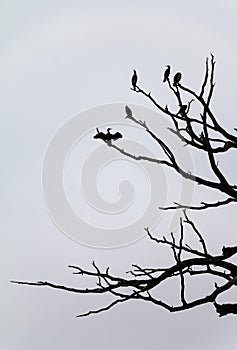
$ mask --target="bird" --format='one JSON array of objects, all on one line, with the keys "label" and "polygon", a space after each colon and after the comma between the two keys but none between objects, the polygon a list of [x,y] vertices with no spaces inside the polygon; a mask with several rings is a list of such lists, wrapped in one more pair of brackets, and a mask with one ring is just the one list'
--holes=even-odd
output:
[{"label": "bird", "polygon": [[179,114],[183,116],[184,116],[187,110],[187,108],[188,106],[184,104],[185,105],[181,105],[180,108],[179,112],[177,113]]},{"label": "bird", "polygon": [[95,139],[100,139],[107,143],[109,144],[107,145],[111,145],[111,141],[114,140],[114,141],[118,140],[118,139],[123,137],[123,136],[120,132],[116,132],[115,134],[110,133],[111,128],[107,128],[107,133],[100,132],[98,128],[96,128],[97,134],[94,136],[92,137]]},{"label": "bird", "polygon": [[203,144],[205,140],[204,136],[204,134],[202,131],[199,136],[201,144],[202,142]]},{"label": "bird", "polygon": [[182,77],[182,74],[179,72],[177,72],[174,77],[173,80],[173,86],[177,86],[179,83]]},{"label": "bird", "polygon": [[101,133],[98,128],[96,128],[97,134],[94,136],[92,137],[95,139],[103,139],[101,140],[106,141],[106,133],[105,135],[102,131]]},{"label": "bird", "polygon": [[126,104],[125,108],[126,116],[125,118],[131,118],[132,116],[132,111]]},{"label": "bird", "polygon": [[170,69],[171,69],[170,65],[166,65],[167,68],[164,73],[164,77],[163,82],[166,82],[168,80],[170,73]]},{"label": "bird", "polygon": [[131,80],[134,92],[135,90],[136,92],[136,86],[138,78],[137,75],[136,70],[133,70],[133,74]]}]

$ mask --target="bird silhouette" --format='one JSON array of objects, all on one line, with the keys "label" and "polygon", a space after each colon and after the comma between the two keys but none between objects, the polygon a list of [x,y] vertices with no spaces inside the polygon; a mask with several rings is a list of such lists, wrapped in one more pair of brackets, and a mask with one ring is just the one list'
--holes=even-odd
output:
[{"label": "bird silhouette", "polygon": [[126,104],[125,108],[126,116],[125,118],[131,118],[132,116],[132,111]]},{"label": "bird silhouette", "polygon": [[173,86],[177,86],[179,83],[182,77],[182,74],[179,72],[177,72],[174,77],[173,80]]},{"label": "bird silhouette", "polygon": [[133,70],[133,75],[131,79],[132,87],[133,85],[133,90],[136,91],[136,86],[138,78],[137,75],[136,70]]},{"label": "bird silhouette", "polygon": [[98,128],[96,128],[97,134],[94,136],[92,137],[95,139],[100,139],[109,144],[110,146],[112,140],[114,141],[118,140],[118,139],[123,137],[123,135],[119,132],[117,132],[113,134],[110,132],[111,128],[107,128],[107,133],[100,132]]},{"label": "bird silhouette", "polygon": [[178,113],[176,114],[179,114],[183,116],[185,116],[186,110],[187,112],[188,105],[184,105],[186,104],[182,105],[181,105]]},{"label": "bird silhouette", "polygon": [[201,143],[204,143],[205,139],[204,137],[204,133],[202,131],[199,136]]},{"label": "bird silhouette", "polygon": [[163,82],[166,82],[168,80],[170,73],[171,68],[170,65],[166,65],[167,68],[164,73],[164,77]]}]

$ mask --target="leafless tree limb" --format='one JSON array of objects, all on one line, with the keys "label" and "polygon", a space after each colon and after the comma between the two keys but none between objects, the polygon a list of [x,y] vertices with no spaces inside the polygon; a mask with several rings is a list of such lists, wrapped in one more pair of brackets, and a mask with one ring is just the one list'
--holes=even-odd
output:
[{"label": "leafless tree limb", "polygon": [[235,199],[231,198],[227,198],[226,200],[214,202],[212,203],[201,202],[201,205],[199,206],[183,205],[176,202],[174,202],[175,206],[165,207],[159,207],[159,209],[164,210],[169,210],[186,209],[197,210],[201,210],[209,208],[214,208],[228,204],[233,202],[237,202]]},{"label": "leafless tree limb", "polygon": [[[118,277],[111,273],[109,267],[102,271],[96,263],[92,261],[92,270],[87,270],[75,265],[68,266],[78,278],[88,278],[94,280],[94,288],[76,288],[45,281],[30,282],[24,281],[11,281],[16,284],[32,286],[47,287],[72,293],[85,294],[110,294],[114,299],[107,305],[76,316],[81,317],[99,313],[111,309],[116,305],[131,300],[141,300],[150,302],[171,312],[177,312],[190,309],[202,305],[211,303],[220,317],[230,314],[237,314],[237,304],[219,304],[216,299],[228,290],[237,286],[237,264],[227,260],[237,254],[237,246],[228,247],[223,246],[220,255],[213,255],[210,251],[202,233],[184,210],[183,215],[180,219],[180,229],[178,234],[171,232],[169,239],[165,236],[158,238],[150,232],[149,227],[145,228],[148,238],[157,245],[157,248],[170,249],[173,257],[173,263],[169,266],[142,267],[137,264],[133,264],[131,270],[127,271],[127,278]],[[225,195],[225,199],[210,203],[203,201],[198,205],[187,205],[174,202],[175,205],[160,209],[166,210],[171,209],[181,209],[202,210],[224,206],[228,204],[237,202],[237,185],[231,184],[219,165],[217,157],[219,153],[224,154],[231,149],[237,149],[237,136],[230,133],[219,123],[211,108],[211,103],[215,85],[214,79],[215,71],[215,62],[214,57],[211,53],[210,61],[207,57],[205,64],[205,72],[199,93],[178,82],[172,85],[169,78],[169,74],[163,82],[167,82],[168,88],[177,101],[177,111],[171,112],[168,106],[163,106],[149,93],[137,85],[138,77],[134,70],[132,81],[132,90],[144,96],[161,112],[171,118],[173,125],[169,130],[178,137],[181,142],[193,149],[199,150],[205,153],[210,166],[211,171],[216,181],[210,180],[204,176],[193,174],[180,166],[171,147],[150,129],[146,122],[135,118],[131,109],[125,106],[126,118],[138,125],[155,141],[163,153],[165,159],[158,159],[140,155],[134,155],[130,152],[119,147],[111,142],[106,142],[108,146],[125,156],[138,161],[147,161],[160,166],[166,166],[172,169],[183,178],[221,193]],[[200,292],[200,296],[192,301],[187,298],[185,291],[188,278],[190,284],[196,276],[202,277],[207,275],[218,280],[209,286],[210,292],[204,293]],[[179,297],[176,305],[172,305],[167,302],[156,297],[156,292],[162,284],[178,277],[180,284]],[[192,247],[186,243],[186,227],[191,229],[197,241],[196,247]],[[200,113],[197,117],[192,115],[193,101],[200,106]],[[184,101],[189,95],[188,102]]]},{"label": "leafless tree limb", "polygon": [[[114,276],[110,274],[108,268],[103,272],[93,261],[92,264],[94,271],[88,271],[74,265],[69,265],[69,268],[74,269],[73,273],[83,277],[94,278],[98,281],[95,288],[87,288],[83,289],[70,287],[45,281],[32,282],[12,281],[12,283],[31,286],[48,287],[59,290],[81,294],[101,294],[108,293],[112,294],[115,298],[109,305],[78,315],[77,317],[88,316],[92,314],[96,314],[110,309],[117,304],[136,299],[140,299],[151,302],[164,308],[172,312],[176,312],[189,309],[194,307],[208,303],[215,303],[218,296],[227,290],[237,285],[237,266],[226,260],[237,253],[237,246],[233,247],[223,247],[222,254],[213,256],[208,250],[205,242],[203,236],[184,211],[184,219],[180,219],[180,233],[179,242],[177,242],[173,233],[171,235],[171,242],[166,238],[158,239],[152,236],[148,228],[146,230],[149,237],[159,245],[166,245],[172,248],[174,259],[174,265],[164,268],[143,268],[135,264],[129,274],[133,277],[128,279]],[[185,274],[195,277],[197,275],[208,274],[226,280],[221,286],[215,286],[211,293],[194,300],[186,300],[185,295]],[[180,276],[180,291],[181,305],[172,306],[152,296],[152,291],[158,288],[164,281]],[[184,225],[189,225],[201,244],[202,250],[191,248],[185,244],[184,233]],[[183,259],[182,252],[188,253],[191,257]],[[200,267],[206,267],[205,270],[200,270]],[[225,313],[228,314],[228,308],[225,308]],[[220,309],[216,308],[218,314]],[[222,310],[220,313],[224,315]],[[103,285],[102,281],[106,282]]]}]

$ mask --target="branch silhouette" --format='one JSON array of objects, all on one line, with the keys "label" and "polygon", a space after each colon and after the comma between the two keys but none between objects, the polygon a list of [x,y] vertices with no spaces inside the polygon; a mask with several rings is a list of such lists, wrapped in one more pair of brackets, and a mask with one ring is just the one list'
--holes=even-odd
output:
[{"label": "branch silhouette", "polygon": [[[94,278],[97,280],[95,288],[84,288],[86,289],[73,288],[44,281],[31,282],[19,281],[12,281],[12,283],[33,286],[43,286],[74,293],[83,294],[99,294],[108,293],[112,294],[115,298],[108,306],[102,307],[96,310],[91,310],[86,313],[78,315],[77,317],[87,316],[93,314],[108,310],[119,303],[131,300],[138,299],[151,302],[173,312],[185,310],[208,303],[212,303],[220,316],[231,313],[236,313],[236,304],[232,304],[222,308],[216,301],[217,297],[234,286],[237,286],[237,266],[227,260],[237,253],[237,246],[233,247],[223,247],[221,255],[212,255],[208,250],[203,236],[199,231],[196,226],[189,218],[184,210],[184,219],[180,219],[180,228],[179,239],[175,238],[174,234],[171,234],[171,241],[164,236],[160,239],[153,237],[148,228],[145,229],[149,238],[155,242],[158,246],[166,246],[172,249],[174,260],[174,265],[164,268],[143,268],[135,264],[132,270],[126,272],[133,278],[123,278],[112,275],[107,267],[104,272],[92,261],[93,270],[86,270],[74,265],[67,266],[73,270],[76,275]],[[185,293],[186,280],[185,279],[187,275],[194,277],[201,274],[217,276],[223,281],[220,286],[215,283],[210,288],[210,293],[194,300],[187,300]],[[156,298],[152,293],[164,282],[178,276],[180,277],[180,302],[177,306],[170,305]],[[193,232],[200,244],[200,249],[194,249],[185,243],[184,234],[184,229],[185,225],[191,226]],[[183,253],[186,253],[186,257],[182,258]],[[200,270],[201,266],[205,269]]]},{"label": "branch silhouette", "polygon": [[[218,162],[216,156],[237,149],[237,136],[231,133],[221,126],[211,108],[211,102],[214,91],[215,60],[213,54],[206,59],[204,76],[199,93],[182,84],[183,75],[180,71],[173,76],[173,83],[170,82],[172,68],[168,64],[163,77],[163,82],[174,96],[177,102],[177,110],[173,111],[167,106],[163,106],[153,97],[151,92],[147,92],[138,85],[138,76],[135,69],[131,79],[131,90],[146,97],[158,110],[171,119],[173,127],[169,129],[187,147],[205,153],[213,176],[215,180],[211,181],[204,176],[191,173],[180,165],[175,155],[175,151],[150,129],[146,121],[138,120],[129,106],[125,106],[125,117],[142,128],[157,144],[163,153],[164,159],[158,159],[140,155],[135,155],[113,143],[123,137],[120,131],[112,134],[109,127],[106,134],[98,129],[94,139],[99,139],[123,155],[138,161],[152,162],[156,166],[166,166],[172,169],[180,176],[199,185],[216,190],[221,199],[210,203],[205,201],[192,206],[174,202],[174,205],[160,209],[167,210],[183,209],[183,213],[180,219],[179,232],[158,238],[151,233],[149,227],[145,228],[148,239],[157,244],[157,249],[163,248],[171,250],[173,258],[173,265],[165,267],[142,267],[134,263],[131,270],[127,271],[126,279],[112,274],[109,267],[102,271],[93,261],[91,270],[87,270],[75,265],[67,266],[80,278],[92,278],[95,283],[95,288],[74,288],[45,281],[30,282],[24,281],[11,281],[16,284],[32,286],[47,287],[72,293],[85,294],[110,294],[114,298],[109,305],[77,315],[82,317],[106,311],[121,303],[133,300],[141,300],[149,302],[161,307],[171,312],[177,312],[190,309],[205,304],[212,304],[215,312],[221,317],[230,314],[237,314],[237,303],[220,304],[217,300],[220,295],[237,286],[237,265],[229,260],[237,254],[237,246],[223,246],[219,255],[213,255],[209,250],[203,234],[187,214],[187,210],[205,210],[228,205],[237,202],[237,185],[231,183]],[[178,301],[176,305],[172,305],[156,297],[156,292],[161,285],[178,277],[179,279]],[[200,296],[194,299],[187,296],[186,289],[187,283],[191,284],[194,278],[202,275],[209,276],[209,293],[200,292]],[[186,242],[185,233],[189,227],[197,242],[197,247],[192,247]],[[193,102],[199,106],[200,112],[197,117],[192,114]]]}]

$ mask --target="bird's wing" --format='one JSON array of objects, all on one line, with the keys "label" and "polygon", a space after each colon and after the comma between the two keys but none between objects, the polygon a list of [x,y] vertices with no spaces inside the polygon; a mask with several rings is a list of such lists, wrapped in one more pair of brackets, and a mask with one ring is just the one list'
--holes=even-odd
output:
[{"label": "bird's wing", "polygon": [[122,134],[120,132],[116,132],[116,133],[111,135],[111,138],[114,140],[118,140],[116,139],[122,138]]}]

